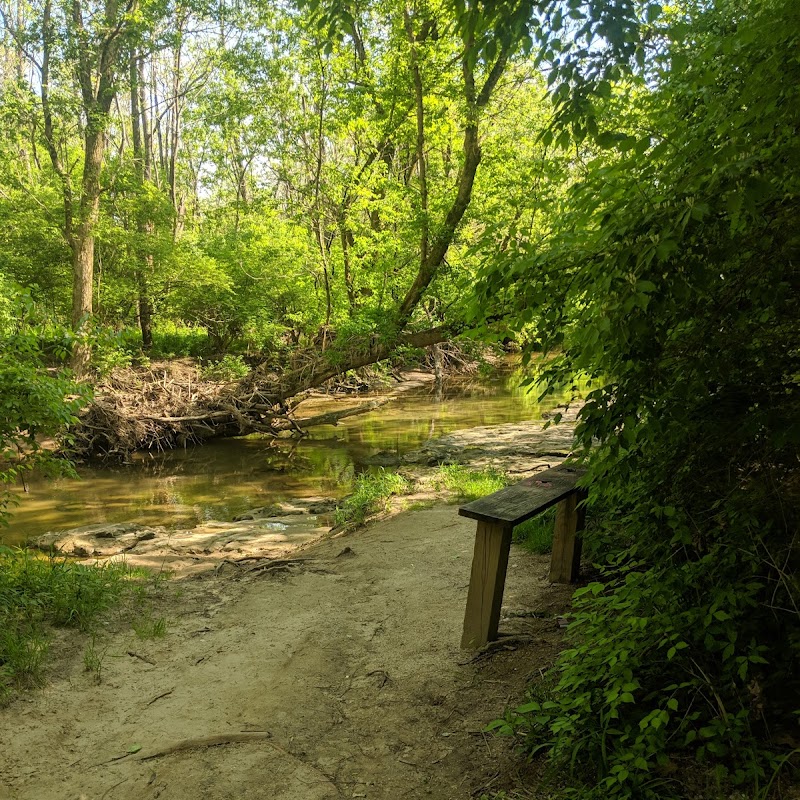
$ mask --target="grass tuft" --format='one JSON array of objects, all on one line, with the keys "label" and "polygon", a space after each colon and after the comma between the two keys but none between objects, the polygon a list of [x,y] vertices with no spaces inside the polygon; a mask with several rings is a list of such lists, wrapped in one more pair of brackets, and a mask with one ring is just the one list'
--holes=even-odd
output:
[{"label": "grass tuft", "polygon": [[360,474],[356,477],[353,493],[345,499],[337,508],[334,514],[334,521],[336,525],[361,525],[372,515],[387,510],[389,501],[392,496],[406,494],[410,488],[410,482],[401,475],[380,469],[380,471]]},{"label": "grass tuft", "polygon": [[547,554],[551,552],[552,548],[556,509],[553,507],[545,512],[515,527],[513,533],[513,541],[529,552],[537,554]]},{"label": "grass tuft", "polygon": [[[84,566],[56,556],[45,557],[25,549],[0,546],[0,700],[15,689],[41,684],[50,627],[68,627],[94,632],[101,615],[119,602],[132,585],[130,579],[134,573],[124,564],[112,563],[96,566]],[[94,654],[89,653],[84,664],[97,671]]]},{"label": "grass tuft", "polygon": [[146,611],[130,622],[138,638],[144,640],[161,638],[165,636],[167,631],[167,622],[165,617],[154,617],[151,612]]},{"label": "grass tuft", "polygon": [[438,476],[434,479],[434,483],[454,494],[460,500],[473,500],[486,496],[506,487],[509,483],[508,477],[502,472],[492,468],[480,470],[471,470],[461,465],[448,465],[440,467]]}]

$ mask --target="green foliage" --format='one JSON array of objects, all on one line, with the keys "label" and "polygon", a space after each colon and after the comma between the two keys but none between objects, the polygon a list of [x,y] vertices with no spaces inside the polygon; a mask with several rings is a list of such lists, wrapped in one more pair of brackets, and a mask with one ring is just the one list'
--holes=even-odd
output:
[{"label": "green foliage", "polygon": [[[74,419],[76,414],[89,395],[88,387],[77,385],[66,373],[50,373],[46,368],[43,340],[54,341],[52,330],[43,323],[30,293],[13,286],[0,277],[0,287],[4,295],[0,308],[0,482],[7,488],[24,479],[24,474],[36,466],[51,473],[68,472],[72,469],[68,462],[54,458],[51,453],[41,447],[40,437],[61,434]],[[6,488],[0,496],[0,524],[4,521],[9,503],[13,502],[13,490]]]},{"label": "green foliage", "polygon": [[321,320],[319,308],[314,299],[314,279],[308,268],[309,257],[307,235],[303,229],[279,218],[267,208],[257,208],[233,226],[227,214],[220,211],[212,219],[214,226],[202,245],[203,262],[209,266],[204,275],[195,275],[190,285],[184,286],[176,302],[176,309],[182,318],[193,320],[208,331],[212,352],[223,354],[230,349],[243,346],[258,352],[275,348],[285,330],[294,331],[296,336],[316,328]]},{"label": "green foliage", "polygon": [[513,541],[530,552],[537,554],[546,554],[551,552],[552,547],[556,512],[553,508],[532,518],[515,527],[513,531]]},{"label": "green foliage", "polygon": [[154,617],[151,612],[146,611],[132,620],[131,625],[138,638],[144,640],[162,638],[166,635],[167,629],[167,622],[165,617]]},{"label": "green foliage", "polygon": [[141,337],[139,333],[126,329],[119,331],[113,331],[106,328],[99,327],[95,330],[92,340],[92,352],[91,365],[99,377],[106,376],[116,369],[123,369],[141,361]]},{"label": "green foliage", "polygon": [[208,354],[210,350],[208,333],[205,328],[177,323],[167,320],[158,323],[153,332],[153,345],[151,353],[154,357],[172,358],[177,356],[190,357],[200,357]]},{"label": "green foliage", "polygon": [[[413,328],[461,321],[463,303],[483,254],[501,244],[504,226],[539,232],[544,224],[536,194],[557,192],[569,159],[542,146],[538,136],[549,115],[542,76],[529,63],[537,5],[528,0],[520,5],[480,3],[468,8],[441,2],[417,9],[408,21],[404,3],[365,4],[330,18],[335,27],[317,27],[324,8],[244,3],[233,9],[200,4],[183,9],[181,35],[166,20],[164,3],[143,3],[131,14],[120,14],[104,58],[94,10],[84,32],[77,32],[67,3],[50,4],[48,35],[43,38],[42,6],[26,6],[0,45],[7,67],[0,81],[0,269],[24,285],[62,322],[70,314],[74,247],[88,228],[94,247],[93,313],[102,329],[128,331],[141,326],[145,351],[154,328],[153,356],[246,354],[285,357],[287,348],[318,345],[351,320],[369,321],[357,343],[348,328],[333,359],[396,337],[397,309],[418,276],[425,285],[425,306],[414,303]],[[475,184],[463,183],[466,133],[480,118],[482,162]],[[105,149],[97,180],[83,181],[88,131],[103,128]],[[418,169],[413,60],[419,68],[426,176]],[[87,68],[109,108],[96,118],[77,79]],[[94,365],[103,373],[138,355],[125,345],[98,353]],[[206,330],[207,340],[159,335],[170,324]],[[424,242],[446,241],[445,254],[426,265]],[[98,220],[81,216],[97,200]],[[44,44],[49,47],[48,75],[42,74]],[[92,125],[75,126],[89,114]],[[131,73],[131,56],[142,68]]]},{"label": "green foliage", "polygon": [[763,796],[787,753],[780,732],[794,728],[800,706],[800,587],[798,581],[796,456],[800,437],[798,256],[800,85],[800,10],[795,3],[771,0],[743,13],[736,2],[721,2],[663,20],[662,41],[640,78],[630,68],[624,95],[605,92],[592,98],[592,110],[563,106],[563,122],[579,129],[590,118],[615,127],[595,137],[604,149],[589,160],[583,177],[563,199],[553,234],[488,271],[482,294],[487,305],[505,302],[515,310],[518,327],[533,326],[537,343],[560,352],[543,375],[553,386],[580,372],[594,382],[576,430],[589,470],[590,503],[606,508],[605,518],[585,535],[589,552],[602,564],[598,580],[577,594],[570,647],[557,663],[558,683],[552,698],[534,698],[501,726],[523,735],[531,753],[544,748],[558,764],[570,768],[573,797],[655,797],[686,793],[676,766],[695,759],[720,790]]},{"label": "green foliage", "polygon": [[0,698],[15,686],[33,685],[40,681],[47,649],[47,626],[72,627],[85,631],[93,629],[102,614],[121,599],[131,573],[125,565],[117,563],[88,567],[53,556],[46,558],[28,551],[0,546]]},{"label": "green foliage", "polygon": [[472,470],[462,465],[444,465],[439,468],[438,475],[434,478],[434,482],[442,486],[448,491],[454,494],[458,500],[474,500],[500,490],[509,484],[509,479],[505,474],[493,468],[488,468],[480,470]]},{"label": "green foliage", "polygon": [[93,673],[95,682],[99,684],[102,680],[102,668],[107,649],[101,649],[98,645],[98,638],[93,633],[84,653],[83,659],[85,671]]},{"label": "green foliage", "polygon": [[240,356],[228,355],[223,356],[220,360],[211,363],[204,367],[201,372],[201,377],[205,380],[224,382],[233,381],[248,374],[249,368]]},{"label": "green foliage", "polygon": [[354,491],[337,508],[334,514],[334,524],[341,526],[345,525],[358,526],[363,524],[369,517],[388,509],[388,505],[391,497],[408,493],[410,486],[410,482],[399,474],[387,471],[382,468],[376,472],[363,473],[355,477]]}]

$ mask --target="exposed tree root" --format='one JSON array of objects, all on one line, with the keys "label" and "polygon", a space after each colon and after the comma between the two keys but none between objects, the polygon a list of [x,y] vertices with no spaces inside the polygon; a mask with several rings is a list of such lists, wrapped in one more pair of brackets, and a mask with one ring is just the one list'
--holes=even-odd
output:
[{"label": "exposed tree root", "polygon": [[231,744],[239,744],[257,742],[264,742],[272,749],[294,760],[317,773],[341,796],[341,792],[334,778],[309,761],[271,741],[272,735],[269,731],[250,731],[208,736],[183,740],[151,752],[136,754],[132,760],[147,761],[166,756],[197,749],[214,747]]}]

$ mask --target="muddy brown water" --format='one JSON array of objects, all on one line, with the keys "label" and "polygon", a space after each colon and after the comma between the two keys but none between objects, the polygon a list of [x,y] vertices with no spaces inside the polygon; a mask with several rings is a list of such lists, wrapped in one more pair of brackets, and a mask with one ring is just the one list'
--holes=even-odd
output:
[{"label": "muddy brown water", "polygon": [[344,420],[338,427],[327,426],[314,429],[312,435],[300,441],[276,441],[255,436],[216,441],[192,449],[137,456],[132,464],[113,466],[78,466],[78,480],[33,478],[14,511],[10,525],[0,531],[0,544],[17,544],[48,531],[66,529],[94,523],[130,521],[185,529],[209,520],[228,520],[250,509],[281,501],[320,496],[339,498],[350,492],[355,474],[374,467],[369,459],[379,453],[402,456],[433,438],[462,429],[538,418],[567,398],[559,396],[538,404],[537,395],[521,386],[522,373],[509,367],[490,378],[461,377],[449,380],[442,393],[437,393],[432,383],[406,392],[374,412]]}]

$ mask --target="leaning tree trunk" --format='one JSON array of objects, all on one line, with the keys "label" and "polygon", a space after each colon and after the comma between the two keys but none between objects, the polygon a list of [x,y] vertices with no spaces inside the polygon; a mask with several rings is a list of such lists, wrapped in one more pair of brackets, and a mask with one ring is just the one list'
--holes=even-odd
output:
[{"label": "leaning tree trunk", "polygon": [[[425,347],[450,337],[453,331],[444,326],[421,332],[402,336],[393,345],[386,343],[351,352],[346,364],[335,365],[321,353],[304,360],[302,365],[281,375],[270,372],[265,365],[258,366],[247,377],[212,394],[203,395],[197,386],[171,378],[164,372],[142,372],[139,376],[117,379],[112,392],[97,396],[71,431],[74,441],[70,449],[74,457],[111,457],[125,459],[136,450],[163,450],[202,442],[212,438],[238,436],[256,433],[278,436],[301,436],[312,426],[336,423],[342,418],[373,410],[383,402],[372,400],[356,407],[303,418],[296,415],[296,409],[308,392],[347,370],[370,365],[391,356],[396,344]],[[146,406],[140,400],[154,395],[160,398],[156,406]]]},{"label": "leaning tree trunk", "polygon": [[[143,57],[134,50],[130,57],[130,104],[134,166],[140,186],[152,179],[152,139],[149,128],[149,122],[144,95]],[[138,317],[142,338],[142,347],[145,353],[152,349],[152,329],[153,305],[151,297],[150,280],[154,270],[154,258],[151,249],[151,241],[155,226],[147,210],[138,210],[136,223],[141,243],[137,256],[135,271],[138,296]]]}]

